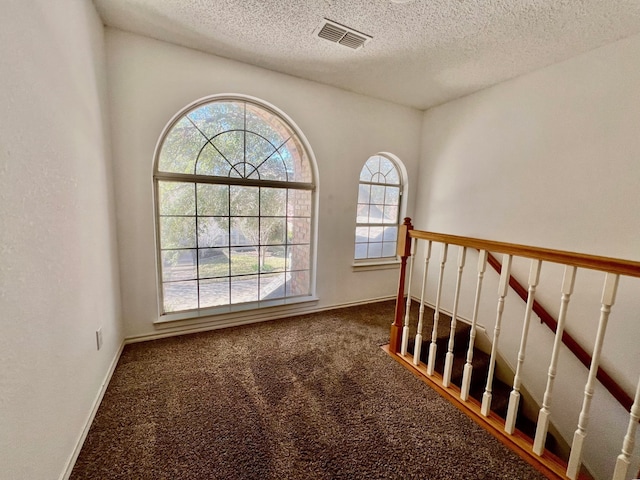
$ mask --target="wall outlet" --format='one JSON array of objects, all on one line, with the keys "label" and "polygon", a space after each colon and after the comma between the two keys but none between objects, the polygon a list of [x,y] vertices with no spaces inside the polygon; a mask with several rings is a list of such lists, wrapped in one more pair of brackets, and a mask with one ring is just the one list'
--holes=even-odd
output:
[{"label": "wall outlet", "polygon": [[96,342],[97,350],[99,350],[102,348],[103,342],[102,327],[101,327],[97,330],[96,331]]}]

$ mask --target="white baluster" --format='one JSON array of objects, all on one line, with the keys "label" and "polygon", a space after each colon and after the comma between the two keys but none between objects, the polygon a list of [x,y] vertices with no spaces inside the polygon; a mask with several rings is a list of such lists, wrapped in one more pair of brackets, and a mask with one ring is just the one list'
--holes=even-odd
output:
[{"label": "white baluster", "polygon": [[457,323],[457,313],[459,300],[461,280],[466,258],[466,247],[460,247],[457,263],[458,268],[456,282],[453,305],[450,335],[448,345],[448,351],[445,360],[445,366],[443,376],[443,386],[448,387],[450,383],[454,357],[453,353],[455,332]]},{"label": "white baluster", "polygon": [[415,250],[417,242],[415,238],[411,245],[410,255],[409,262],[410,260],[409,269],[409,279],[407,289],[407,297],[401,344],[401,355],[406,355],[408,346],[409,334],[410,309],[411,305],[411,293],[410,295],[412,281],[414,258]]},{"label": "white baluster", "polygon": [[588,425],[591,402],[593,395],[598,367],[606,329],[611,308],[614,303],[619,279],[619,275],[607,273],[603,290],[601,305],[601,312],[588,379],[585,389],[582,409],[579,416],[578,427],[574,434],[567,470],[567,476],[573,480],[577,478],[581,463],[581,458],[586,431]]},{"label": "white baluster", "polygon": [[628,471],[630,466],[630,458],[633,452],[635,444],[636,431],[640,420],[640,379],[637,386],[633,404],[630,411],[630,418],[628,428],[624,439],[621,453],[617,458],[616,464],[612,480],[627,480]]},{"label": "white baluster", "polygon": [[466,358],[466,362],[463,371],[463,376],[460,397],[463,401],[468,401],[472,372],[472,365],[474,344],[476,335],[476,327],[479,308],[479,304],[484,274],[486,269],[487,257],[487,250],[480,250],[479,253],[477,271],[478,271],[476,291],[470,333],[469,345]]},{"label": "white baluster", "polygon": [[433,375],[435,366],[435,359],[437,347],[436,341],[437,339],[437,331],[440,312],[440,303],[444,270],[447,258],[448,244],[442,243],[440,270],[438,281],[433,321],[433,325],[431,341],[428,358],[427,371],[427,375]]},{"label": "white baluster", "polygon": [[505,426],[505,431],[510,434],[514,433],[517,416],[517,413],[520,400],[520,394],[519,390],[521,385],[521,369],[525,358],[530,319],[532,313],[536,290],[539,280],[541,266],[541,262],[534,258],[531,262],[528,284],[528,294],[521,339],[518,356],[518,360],[514,380],[513,389],[510,396]]},{"label": "white baluster", "polygon": [[425,249],[424,264],[421,294],[419,312],[419,317],[415,342],[414,349],[413,364],[417,366],[420,361],[420,357],[422,342],[423,321],[424,317],[425,307],[424,301],[427,282],[427,274],[431,252],[432,242],[428,241]]},{"label": "white baluster", "polygon": [[483,395],[481,409],[481,414],[485,416],[489,416],[492,397],[492,385],[495,369],[495,365],[503,311],[504,307],[504,301],[508,291],[509,281],[511,268],[512,256],[505,254],[503,258],[499,287],[499,297],[497,307],[497,312],[493,338],[489,368],[486,387]]},{"label": "white baluster", "polygon": [[554,344],[548,374],[547,382],[542,406],[539,412],[533,450],[538,456],[543,454],[549,424],[550,408],[554,383],[559,355],[566,318],[568,306],[575,282],[576,271],[576,267],[570,266],[565,266],[564,274],[561,292],[562,292],[561,302],[555,337]]}]

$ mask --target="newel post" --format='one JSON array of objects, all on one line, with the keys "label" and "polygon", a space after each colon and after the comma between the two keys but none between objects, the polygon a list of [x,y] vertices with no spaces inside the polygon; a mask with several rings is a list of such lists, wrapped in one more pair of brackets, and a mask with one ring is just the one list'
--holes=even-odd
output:
[{"label": "newel post", "polygon": [[394,321],[391,327],[389,349],[392,354],[399,354],[401,347],[401,339],[403,326],[404,308],[404,297],[407,260],[410,255],[411,249],[411,241],[410,232],[413,228],[410,217],[406,217],[399,230],[397,248],[397,255],[400,256],[401,262],[400,272],[396,302]]}]

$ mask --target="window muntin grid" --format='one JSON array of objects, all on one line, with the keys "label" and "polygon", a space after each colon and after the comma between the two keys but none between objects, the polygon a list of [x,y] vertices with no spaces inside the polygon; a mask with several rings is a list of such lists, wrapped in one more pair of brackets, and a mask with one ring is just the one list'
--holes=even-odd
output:
[{"label": "window muntin grid", "polygon": [[305,148],[291,127],[279,116],[259,105],[244,101],[216,100],[193,108],[176,121],[163,139],[158,158],[158,172],[182,174],[205,175],[211,177],[279,181],[312,184],[312,170]]},{"label": "window muntin grid", "polygon": [[376,155],[369,158],[361,170],[358,191],[354,258],[358,260],[387,258],[396,256],[396,249],[402,190],[401,175],[397,165],[390,159],[381,155]]},{"label": "window muntin grid", "polygon": [[233,99],[212,101],[197,105],[176,119],[163,138],[157,156],[155,178],[156,185],[159,264],[163,313],[169,313],[311,295],[313,185],[311,163],[301,140],[284,120],[269,109],[250,101]]}]

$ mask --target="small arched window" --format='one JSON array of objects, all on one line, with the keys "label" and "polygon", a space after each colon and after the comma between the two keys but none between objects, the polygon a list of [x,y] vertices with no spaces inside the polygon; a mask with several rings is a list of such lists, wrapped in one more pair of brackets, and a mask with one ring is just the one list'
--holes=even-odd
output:
[{"label": "small arched window", "polygon": [[314,171],[311,154],[302,135],[285,115],[274,108],[250,97],[208,97],[189,106],[179,113],[165,129],[156,149],[154,176],[156,200],[157,245],[162,314],[253,303],[258,308],[268,301],[269,305],[311,295],[313,287]]},{"label": "small arched window", "polygon": [[356,225],[355,240],[355,260],[376,259],[386,259],[396,256],[396,248],[403,189],[401,170],[396,160],[387,155],[378,154],[368,158],[361,171],[359,181]]}]

